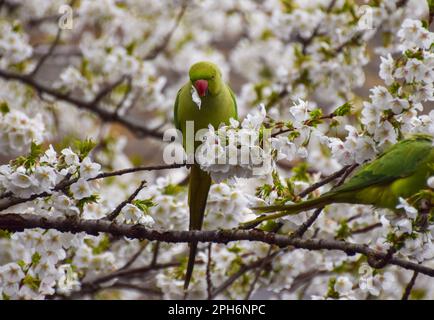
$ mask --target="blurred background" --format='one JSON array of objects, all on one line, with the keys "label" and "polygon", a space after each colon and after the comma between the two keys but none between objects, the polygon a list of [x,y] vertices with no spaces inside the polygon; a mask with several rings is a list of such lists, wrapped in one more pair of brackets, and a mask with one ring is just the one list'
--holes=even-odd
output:
[{"label": "blurred background", "polygon": [[[192,63],[202,60],[217,62],[238,97],[240,118],[261,102],[269,109],[275,109],[283,116],[286,108],[299,98],[306,99],[326,110],[350,101],[360,108],[361,102],[368,99],[370,88],[383,82],[378,76],[380,54],[396,53],[396,31],[401,24],[403,16],[426,17],[428,13],[425,0],[396,1],[371,1],[368,7],[365,1],[327,0],[305,1],[275,0],[230,0],[214,1],[210,0],[144,1],[124,0],[82,1],[37,1],[1,0],[0,5],[0,16],[3,21],[13,21],[30,46],[29,61],[13,67],[18,71],[30,69],[43,57],[44,61],[35,77],[36,81],[85,100],[91,100],[99,90],[125,76],[125,81],[101,101],[104,109],[112,111],[124,100],[119,112],[122,116],[140,123],[151,131],[160,132],[172,126],[172,110],[177,91],[187,79],[188,68]],[[42,113],[50,137],[49,142],[65,146],[74,137],[82,138],[91,137],[101,141],[101,148],[107,147],[115,136],[117,146],[122,149],[133,164],[161,163],[162,145],[159,139],[139,137],[123,125],[102,120],[94,114],[76,108],[67,103],[49,99],[45,94],[29,93],[31,99],[12,98],[10,104],[31,114]],[[356,22],[350,22],[352,30],[348,29],[348,21],[356,21],[366,13],[371,25],[359,35]],[[12,157],[4,154],[0,161],[4,163]],[[14,88],[4,87],[2,91],[12,92]],[[339,48],[335,55],[330,48]],[[7,93],[3,92],[3,99],[7,99]],[[65,28],[58,29],[61,22]]]}]

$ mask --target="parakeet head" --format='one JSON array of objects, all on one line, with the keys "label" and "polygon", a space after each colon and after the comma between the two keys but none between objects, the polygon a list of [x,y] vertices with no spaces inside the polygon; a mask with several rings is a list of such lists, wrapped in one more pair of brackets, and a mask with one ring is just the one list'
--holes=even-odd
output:
[{"label": "parakeet head", "polygon": [[194,64],[190,67],[189,74],[190,80],[192,84],[196,89],[200,97],[204,97],[209,94],[214,95],[218,94],[221,89],[221,72],[217,66],[214,63],[202,61]]}]

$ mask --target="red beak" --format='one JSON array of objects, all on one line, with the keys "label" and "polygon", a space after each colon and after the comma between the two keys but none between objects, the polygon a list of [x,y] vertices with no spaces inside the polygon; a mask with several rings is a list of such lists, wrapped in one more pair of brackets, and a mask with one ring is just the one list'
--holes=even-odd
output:
[{"label": "red beak", "polygon": [[208,87],[208,81],[206,80],[198,80],[194,82],[194,85],[196,89],[198,92],[199,96],[203,97],[204,96],[206,95]]}]

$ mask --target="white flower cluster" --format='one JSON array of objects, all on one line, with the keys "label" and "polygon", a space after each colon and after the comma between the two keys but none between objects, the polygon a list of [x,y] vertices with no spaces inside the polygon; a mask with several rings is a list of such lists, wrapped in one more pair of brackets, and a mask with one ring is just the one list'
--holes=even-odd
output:
[{"label": "white flower cluster", "polygon": [[204,221],[204,229],[231,228],[235,228],[242,222],[247,221],[249,217],[253,216],[252,212],[248,207],[252,200],[245,194],[236,189],[236,185],[232,187],[224,183],[219,183],[211,186],[207,203],[207,214]]},{"label": "white flower cluster", "polygon": [[[69,148],[63,149],[60,155],[51,146],[40,156],[30,154],[28,158],[21,162],[0,166],[0,189],[5,193],[10,192],[14,195],[21,198],[27,198],[32,195],[45,193],[53,195],[55,186],[68,175],[76,175],[79,180],[70,186],[70,190],[74,199],[80,200],[91,196],[95,190],[93,182],[86,180],[96,177],[100,172],[100,165],[91,161],[89,157],[85,157],[81,162],[79,156]],[[65,210],[71,203],[62,198],[57,198],[57,203],[65,203]],[[35,165],[26,165],[31,161],[35,161]]]},{"label": "white flower cluster", "polygon": [[[360,120],[363,127],[363,132],[348,124],[346,128],[349,133],[345,141],[335,138],[329,138],[330,145],[333,155],[341,164],[362,163],[373,158],[378,153],[385,150],[389,146],[397,142],[399,136],[414,133],[434,134],[434,110],[427,114],[423,114],[425,102],[434,101],[434,54],[428,48],[433,44],[434,35],[422,26],[419,21],[407,19],[399,32],[405,51],[400,58],[394,60],[390,54],[385,58],[381,56],[380,76],[389,87],[377,86],[371,89],[370,102],[364,102]],[[413,33],[421,35],[427,42],[418,41]]]},{"label": "white flower cluster", "polygon": [[273,163],[269,146],[269,140],[266,136],[260,141],[259,132],[266,115],[265,107],[262,104],[256,111],[249,114],[241,124],[234,119],[230,119],[231,125],[221,126],[216,132],[211,125],[208,132],[202,137],[203,142],[198,148],[196,152],[196,160],[205,171],[209,172],[215,181],[219,182],[229,177],[240,177],[244,178],[265,175],[271,171]]},{"label": "white flower cluster", "polygon": [[423,27],[421,20],[406,19],[403,23],[401,28],[398,33],[398,37],[401,39],[402,43],[401,49],[404,51],[408,49],[412,49],[416,47],[426,50],[430,50],[431,47],[434,42],[434,33],[430,32],[427,28]]},{"label": "white flower cluster", "polygon": [[17,25],[13,25],[2,20],[0,22],[0,68],[8,68],[9,66],[18,64],[26,60],[31,56],[33,51],[31,46],[29,45],[27,37],[25,33],[19,31],[21,26]]},{"label": "white flower cluster", "polygon": [[60,292],[67,292],[79,288],[78,275],[72,269],[70,264],[63,263],[67,255],[67,250],[74,246],[74,235],[67,233],[62,233],[55,230],[51,230],[45,231],[36,229],[13,234],[11,239],[15,242],[14,247],[15,251],[14,256],[20,259],[18,263],[11,262],[0,267],[0,283],[2,283],[0,290],[2,299],[43,299],[46,295],[50,295],[54,294],[56,289],[60,289]]},{"label": "white flower cluster", "polygon": [[122,208],[121,213],[121,219],[117,219],[122,221],[122,217],[125,223],[129,223],[140,224],[144,226],[151,227],[155,224],[154,220],[151,216],[143,214],[143,211],[133,204],[126,204],[124,208]]},{"label": "white flower cluster", "polygon": [[313,109],[311,104],[306,101],[299,99],[298,102],[293,104],[289,109],[288,114],[285,120],[288,120],[292,127],[289,133],[284,133],[272,138],[271,141],[273,147],[277,152],[277,160],[284,159],[291,161],[293,160],[306,158],[308,155],[307,145],[309,144],[310,139],[318,138],[321,141],[323,135],[319,130],[306,124],[311,119],[310,114]]},{"label": "white flower cluster", "polygon": [[45,127],[41,114],[37,113],[35,117],[30,117],[21,111],[17,110],[12,110],[5,113],[0,113],[0,153],[4,155],[17,155],[25,153],[29,151],[29,148],[32,141],[39,143],[43,142],[46,134]]},{"label": "white flower cluster", "polygon": [[154,228],[168,230],[185,230],[188,225],[188,207],[185,192],[174,184],[169,177],[158,177],[154,183],[139,193],[138,197],[143,198],[152,199],[157,205],[153,206],[148,209],[149,216],[155,221]]}]

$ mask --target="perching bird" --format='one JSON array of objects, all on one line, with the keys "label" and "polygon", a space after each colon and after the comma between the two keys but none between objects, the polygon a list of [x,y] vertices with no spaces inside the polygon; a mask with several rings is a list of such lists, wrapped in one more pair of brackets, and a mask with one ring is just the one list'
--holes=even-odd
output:
[{"label": "perching bird", "polygon": [[[216,130],[221,123],[228,124],[231,117],[237,120],[237,108],[235,96],[229,86],[222,80],[222,76],[219,69],[215,64],[208,62],[199,62],[191,66],[189,73],[189,80],[178,92],[174,107],[174,118],[175,126],[183,133],[183,144],[186,149],[186,121],[194,121],[194,133],[201,129],[207,129],[210,123]],[[188,199],[190,214],[189,230],[200,230],[202,226],[207,199],[211,183],[211,178],[209,174],[203,171],[197,163],[191,165]],[[197,247],[197,241],[190,243],[190,251],[184,285],[184,290],[188,289],[194,266]],[[196,90],[199,97],[192,98],[193,89]],[[195,149],[199,145],[191,141]],[[200,101],[196,100],[200,97]]]},{"label": "perching bird", "polygon": [[254,208],[259,212],[266,213],[279,212],[275,214],[263,216],[243,224],[241,228],[249,228],[255,226],[260,222],[277,218],[324,206],[333,203],[367,204],[380,208],[388,208],[394,210],[399,203],[399,197],[407,198],[427,187],[427,179],[434,174],[434,154],[433,137],[419,134],[398,142],[373,161],[364,165],[344,184],[335,188],[319,197],[294,204],[269,206]]}]

